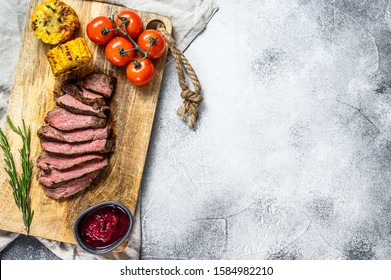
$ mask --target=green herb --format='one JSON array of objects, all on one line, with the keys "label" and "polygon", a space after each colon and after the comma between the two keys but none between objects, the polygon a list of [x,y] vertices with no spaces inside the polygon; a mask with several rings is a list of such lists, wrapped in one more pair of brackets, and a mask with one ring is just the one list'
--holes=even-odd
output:
[{"label": "green herb", "polygon": [[43,24],[43,26],[47,26],[48,22],[48,20],[45,20]]},{"label": "green herb", "polygon": [[56,12],[56,11],[53,7],[49,5],[44,5],[49,9],[51,9],[55,14]]},{"label": "green herb", "polygon": [[75,57],[76,62],[77,60],[78,62],[79,57],[77,54]]},{"label": "green herb", "polygon": [[60,17],[56,20],[60,23],[62,23],[62,19]]},{"label": "green herb", "polygon": [[46,32],[49,36],[50,34],[50,33],[47,29]]},{"label": "green herb", "polygon": [[28,236],[31,223],[35,212],[31,210],[29,191],[31,181],[33,164],[30,158],[30,154],[31,132],[29,127],[27,130],[24,119],[22,129],[15,126],[7,115],[7,123],[10,128],[22,138],[23,145],[19,152],[21,159],[22,174],[18,176],[13,155],[10,148],[9,143],[2,129],[0,129],[0,146],[3,152],[4,157],[4,161],[6,165],[4,168],[9,177],[9,183],[13,190],[13,194],[15,202],[21,212],[25,230]]}]

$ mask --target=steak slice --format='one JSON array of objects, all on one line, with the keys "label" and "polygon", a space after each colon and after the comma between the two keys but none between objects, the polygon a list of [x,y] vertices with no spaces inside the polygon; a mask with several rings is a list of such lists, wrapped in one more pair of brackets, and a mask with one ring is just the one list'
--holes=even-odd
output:
[{"label": "steak slice", "polygon": [[56,199],[65,198],[75,194],[85,189],[91,185],[92,185],[94,180],[99,176],[100,172],[101,171],[96,171],[91,173],[90,173],[83,177],[69,181],[61,186],[57,188],[52,188],[44,187],[44,191],[47,196],[51,198]]},{"label": "steak slice", "polygon": [[39,171],[37,175],[37,179],[40,183],[46,187],[50,187],[53,188],[63,186],[64,183],[74,179],[77,179],[82,177],[93,172],[100,170],[104,168],[108,165],[108,159],[106,158],[102,160],[95,162],[90,162],[83,165],[75,169],[69,170],[64,171],[54,170],[50,173],[46,173],[42,170]]},{"label": "steak slice", "polygon": [[87,154],[74,157],[62,156],[57,155],[48,153],[44,151],[37,160],[37,166],[46,172],[50,172],[53,170],[65,170],[77,167],[89,162],[101,161],[105,158],[105,154]]},{"label": "steak slice", "polygon": [[68,82],[64,82],[61,86],[62,91],[66,94],[68,94],[85,104],[91,106],[95,109],[99,109],[101,106],[105,106],[106,104],[104,99],[103,96],[93,93],[83,88],[80,89],[76,84]]},{"label": "steak slice", "polygon": [[44,150],[48,152],[56,154],[69,155],[75,155],[91,153],[108,153],[113,151],[114,145],[114,141],[106,139],[79,143],[67,143],[52,141],[44,139],[41,139],[41,144]]},{"label": "steak slice", "polygon": [[109,137],[111,130],[110,126],[106,126],[102,128],[91,128],[82,130],[66,131],[60,131],[55,128],[48,125],[43,125],[38,131],[38,137],[46,139],[56,141],[72,143],[78,142],[82,142],[105,139]]},{"label": "steak slice", "polygon": [[117,81],[118,80],[114,77],[103,74],[93,73],[92,73],[85,76],[80,80],[79,81],[79,85],[86,89],[103,96],[107,98],[110,98],[115,88]]},{"label": "steak slice", "polygon": [[106,124],[106,119],[94,116],[90,116],[74,114],[62,108],[56,108],[47,113],[45,120],[49,125],[58,129],[66,131],[79,129],[86,128],[95,128],[104,127]]},{"label": "steak slice", "polygon": [[96,109],[90,106],[83,103],[72,96],[68,94],[63,95],[63,96],[56,98],[56,103],[61,107],[73,113],[78,114],[95,116],[103,118],[106,118],[105,111],[109,110],[109,107],[105,106],[101,106],[100,108]]}]

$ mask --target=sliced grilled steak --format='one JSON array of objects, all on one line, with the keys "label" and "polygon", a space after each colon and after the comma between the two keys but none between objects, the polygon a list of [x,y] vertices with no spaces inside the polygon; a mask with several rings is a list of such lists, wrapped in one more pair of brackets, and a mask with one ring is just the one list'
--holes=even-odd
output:
[{"label": "sliced grilled steak", "polygon": [[61,171],[70,169],[78,167],[86,163],[97,161],[101,161],[105,158],[105,154],[88,154],[76,156],[77,157],[61,156],[57,155],[48,153],[44,151],[39,157],[37,161],[37,166],[46,172],[50,172],[53,170],[61,170]]},{"label": "sliced grilled steak", "polygon": [[116,77],[112,77],[104,74],[91,73],[82,78],[79,82],[79,85],[86,89],[103,96],[109,98],[110,98],[115,88],[117,81]]},{"label": "sliced grilled steak", "polygon": [[74,155],[92,153],[108,153],[113,151],[114,145],[113,140],[109,140],[105,139],[79,143],[67,143],[52,141],[44,139],[41,139],[41,144],[44,150],[48,152],[57,154],[66,155]]},{"label": "sliced grilled steak", "polygon": [[103,96],[93,93],[83,88],[79,88],[76,84],[68,82],[66,82],[62,84],[61,88],[64,93],[72,96],[83,103],[87,105],[91,106],[95,109],[99,109],[101,107],[106,105],[105,101],[103,97]]},{"label": "sliced grilled steak", "polygon": [[63,186],[64,183],[74,179],[77,179],[91,173],[102,169],[108,165],[108,159],[106,158],[100,161],[87,163],[75,169],[63,171],[54,170],[50,173],[45,173],[44,171],[40,170],[37,175],[37,180],[44,186],[53,188]]},{"label": "sliced grilled steak", "polygon": [[68,131],[61,131],[48,125],[45,125],[40,128],[38,132],[38,136],[45,139],[63,142],[74,143],[78,142],[82,142],[105,139],[109,137],[111,129],[109,125],[102,128],[92,128],[80,130]]},{"label": "sliced grilled steak", "polygon": [[104,127],[106,124],[106,119],[94,116],[90,116],[74,114],[62,108],[55,108],[48,113],[44,121],[51,126],[56,128],[60,130],[67,131],[79,129]]},{"label": "sliced grilled steak", "polygon": [[83,103],[72,96],[68,94],[63,95],[63,96],[56,98],[56,103],[61,107],[73,113],[78,114],[95,116],[103,118],[106,118],[105,111],[109,110],[109,107],[105,106],[101,106],[99,109],[95,109],[92,107]]},{"label": "sliced grilled steak", "polygon": [[68,197],[77,193],[92,185],[108,164],[108,153],[114,150],[114,141],[111,137],[111,127],[107,124],[106,113],[109,109],[105,102],[110,100],[115,88],[117,79],[103,74],[92,73],[79,80],[68,80],[61,85],[61,89],[56,96],[56,104],[62,108],[56,108],[49,112],[45,119],[46,124],[39,129],[38,134],[44,151],[37,160],[37,165],[40,169],[37,175],[37,179],[44,187],[44,191],[47,196],[56,199]]},{"label": "sliced grilled steak", "polygon": [[56,188],[52,188],[44,187],[44,191],[47,196],[52,198],[55,199],[65,198],[75,194],[83,190],[91,185],[92,185],[93,181],[98,177],[101,171],[97,171],[90,173],[87,175],[80,178],[69,181],[61,186],[61,187]]}]

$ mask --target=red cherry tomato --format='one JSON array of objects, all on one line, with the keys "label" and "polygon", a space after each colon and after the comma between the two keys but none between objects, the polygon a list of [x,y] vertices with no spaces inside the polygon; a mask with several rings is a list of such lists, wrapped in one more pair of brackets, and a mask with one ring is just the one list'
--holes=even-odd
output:
[{"label": "red cherry tomato", "polygon": [[[124,18],[129,21],[129,22],[125,24],[126,30],[126,31],[131,38],[136,39],[140,34],[143,30],[143,23],[141,17],[135,12],[131,10],[125,10],[119,13],[118,13],[116,17],[115,16],[115,21],[117,25],[121,26],[122,22],[121,18]],[[121,32],[118,32],[119,35],[125,37]],[[123,26],[120,29],[125,30]]]},{"label": "red cherry tomato", "polygon": [[97,44],[105,44],[111,40],[115,35],[115,28],[114,24],[106,17],[104,16],[100,16],[93,19],[93,20],[89,22],[86,28],[87,35],[91,41]]},{"label": "red cherry tomato", "polygon": [[152,29],[148,29],[141,33],[138,39],[137,43],[143,50],[148,51],[149,49],[149,57],[152,59],[158,58],[162,56],[165,52],[166,48],[166,42],[161,33],[157,31]]},{"label": "red cherry tomato", "polygon": [[130,63],[130,61],[134,58],[136,51],[135,51],[133,43],[126,39],[127,38],[119,37],[115,37],[108,43],[105,49],[105,54],[110,63],[116,66],[124,66]]},{"label": "red cherry tomato", "polygon": [[126,72],[127,78],[135,85],[139,86],[144,85],[151,81],[154,75],[154,66],[151,60],[147,58],[142,59],[142,58],[137,57],[139,58],[135,58],[134,62],[130,63],[127,67]]}]

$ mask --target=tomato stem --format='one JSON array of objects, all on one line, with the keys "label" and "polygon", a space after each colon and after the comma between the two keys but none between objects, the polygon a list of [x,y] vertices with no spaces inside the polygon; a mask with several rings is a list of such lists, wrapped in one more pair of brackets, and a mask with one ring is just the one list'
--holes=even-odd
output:
[{"label": "tomato stem", "polygon": [[121,56],[125,56],[126,54],[128,57],[128,52],[134,50],[136,50],[136,48],[132,48],[127,50],[125,50],[122,48],[121,47],[118,51],[118,52]]},{"label": "tomato stem", "polygon": [[[113,14],[110,18],[109,16],[110,21],[115,25],[117,31],[121,32],[128,40],[132,42],[135,47],[134,49],[135,49],[144,55],[143,59],[148,58],[149,58],[149,49],[146,51],[141,48],[135,41],[134,39],[130,37],[126,30],[125,25],[130,21],[124,17],[117,16],[121,21],[121,26],[120,26],[116,23],[114,19],[114,15]],[[123,26],[124,28],[124,30],[120,27]]]},{"label": "tomato stem", "polygon": [[156,37],[152,37],[149,39],[150,45],[151,46],[152,46],[157,42],[158,38]]},{"label": "tomato stem", "polygon": [[135,69],[139,68],[141,66],[141,62],[144,58],[143,57],[140,61],[136,60],[133,61],[133,65]]},{"label": "tomato stem", "polygon": [[121,17],[117,15],[117,16],[121,21],[121,25],[123,25],[125,27],[126,24],[130,22],[126,17]]},{"label": "tomato stem", "polygon": [[110,32],[110,31],[117,30],[115,29],[110,29],[106,27],[105,27],[101,29],[101,33],[103,36],[107,36]]},{"label": "tomato stem", "polygon": [[[154,43],[149,45],[147,52],[149,56],[149,52],[151,49],[152,45],[155,44],[156,40]],[[152,39],[152,38],[151,37],[151,39]]]}]

